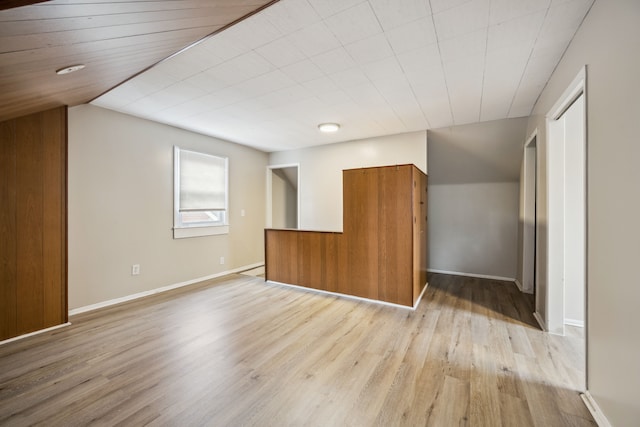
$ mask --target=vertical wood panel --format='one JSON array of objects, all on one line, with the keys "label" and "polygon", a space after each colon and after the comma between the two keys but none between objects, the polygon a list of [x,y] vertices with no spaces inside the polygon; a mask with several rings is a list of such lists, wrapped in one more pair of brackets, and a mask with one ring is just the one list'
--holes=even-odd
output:
[{"label": "vertical wood panel", "polygon": [[17,195],[16,186],[17,175],[16,160],[15,121],[0,123],[0,340],[17,335],[16,312],[17,256],[16,251],[17,247],[16,236],[16,199]]},{"label": "vertical wood panel", "polygon": [[412,182],[412,166],[407,166],[380,168],[379,227],[379,235],[378,248],[382,261],[379,266],[379,291],[381,300],[408,305],[413,305],[413,287],[409,285],[413,283],[413,247]]},{"label": "vertical wood panel", "polygon": [[66,106],[56,109],[0,123],[0,129],[2,145],[0,163],[0,280],[1,287],[0,316],[0,340],[63,323],[67,320],[67,296],[66,157],[67,144],[66,121]]},{"label": "vertical wood panel", "polygon": [[29,332],[42,328],[44,316],[43,282],[44,278],[43,237],[43,156],[44,156],[40,129],[42,125],[41,116],[36,114],[17,119],[16,131],[17,149],[17,185],[18,191],[17,208],[17,329],[20,334]]},{"label": "vertical wood panel", "polygon": [[66,140],[65,135],[66,119],[64,109],[55,109],[43,113],[43,138],[47,138],[47,142],[44,146],[43,178],[46,184],[43,196],[44,213],[43,218],[44,225],[43,234],[44,277],[43,288],[44,310],[44,326],[49,327],[66,321],[66,245],[66,208],[66,169],[60,166],[66,164]]}]

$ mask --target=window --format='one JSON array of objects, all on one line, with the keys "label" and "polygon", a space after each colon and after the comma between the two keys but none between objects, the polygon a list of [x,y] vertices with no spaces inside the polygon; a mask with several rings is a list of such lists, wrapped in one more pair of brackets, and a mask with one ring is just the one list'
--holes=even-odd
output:
[{"label": "window", "polygon": [[228,233],[227,211],[228,207],[228,158],[220,157],[181,149],[174,146],[174,238],[193,237]]}]

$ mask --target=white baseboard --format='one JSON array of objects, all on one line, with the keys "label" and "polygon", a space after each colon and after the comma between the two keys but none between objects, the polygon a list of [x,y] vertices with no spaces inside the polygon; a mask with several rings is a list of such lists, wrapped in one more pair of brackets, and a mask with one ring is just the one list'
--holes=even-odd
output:
[{"label": "white baseboard", "polygon": [[582,320],[569,319],[565,319],[564,322],[565,325],[567,325],[579,327],[584,327],[584,321]]},{"label": "white baseboard", "polygon": [[498,280],[503,281],[514,282],[517,280],[514,278],[488,275],[469,273],[450,271],[441,270],[435,269],[427,269],[428,272],[436,273],[453,275],[470,277],[487,279]]},{"label": "white baseboard", "polygon": [[427,286],[425,286],[419,298],[416,303],[416,305],[412,307],[388,302],[361,297],[335,292],[323,290],[296,285],[285,283],[269,280],[267,280],[266,283],[289,287],[312,292],[315,293],[326,295],[336,296],[342,298],[373,303],[404,309],[415,310],[422,296],[426,290]]},{"label": "white baseboard", "polygon": [[1,341],[0,340],[0,345],[2,345],[29,337],[41,334],[55,330],[61,328],[71,325],[72,324],[68,322],[66,323],[47,328],[18,336]]},{"label": "white baseboard", "polygon": [[251,270],[251,269],[263,266],[265,262],[261,262],[253,264],[247,265],[230,270],[174,284],[125,296],[85,306],[73,309],[68,312],[70,316],[91,311],[125,302],[142,298],[159,293],[164,292],[208,280],[243,271]]},{"label": "white baseboard", "polygon": [[518,279],[516,279],[518,278],[514,279],[514,281],[516,285],[521,292],[524,292],[523,286],[522,285]]},{"label": "white baseboard", "polygon": [[534,317],[543,331],[548,331],[548,330],[545,323],[540,314],[537,311],[533,313],[533,315]]},{"label": "white baseboard", "polygon": [[581,397],[587,408],[593,417],[599,427],[613,427],[607,419],[589,391],[587,391],[583,393],[582,392]]}]

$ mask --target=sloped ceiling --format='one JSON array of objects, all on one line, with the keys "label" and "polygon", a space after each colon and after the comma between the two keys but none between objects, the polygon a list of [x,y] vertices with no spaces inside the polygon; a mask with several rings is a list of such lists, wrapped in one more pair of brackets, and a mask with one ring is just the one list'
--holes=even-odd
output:
[{"label": "sloped ceiling", "polygon": [[[9,1],[0,2],[0,121],[62,105],[78,105],[89,101],[152,65],[200,39],[217,31],[270,3],[266,0],[175,0],[153,1],[56,0],[47,2]],[[86,69],[67,75],[56,75],[55,71],[73,64],[86,64]]]},{"label": "sloped ceiling", "polygon": [[[252,146],[265,151],[275,151],[362,138],[529,115],[536,100],[594,0],[282,0],[247,19],[168,60],[94,101],[96,105]],[[339,122],[343,128],[335,134],[321,134],[316,127],[321,122]]]}]

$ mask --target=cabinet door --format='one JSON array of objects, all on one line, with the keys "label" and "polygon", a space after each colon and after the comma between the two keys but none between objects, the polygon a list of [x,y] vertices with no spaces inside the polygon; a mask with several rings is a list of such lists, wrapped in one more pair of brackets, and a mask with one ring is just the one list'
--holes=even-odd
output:
[{"label": "cabinet door", "polygon": [[412,210],[412,169],[410,165],[380,168],[379,193],[379,232],[378,251],[380,256],[378,289],[381,300],[411,306],[413,301],[412,276],[412,240],[412,223],[413,219]]}]

